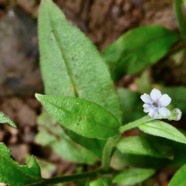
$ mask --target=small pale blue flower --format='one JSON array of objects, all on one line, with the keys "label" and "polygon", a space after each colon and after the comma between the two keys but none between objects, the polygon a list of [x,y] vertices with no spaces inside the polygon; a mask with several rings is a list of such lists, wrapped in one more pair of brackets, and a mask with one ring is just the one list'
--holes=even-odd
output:
[{"label": "small pale blue flower", "polygon": [[163,118],[168,118],[170,115],[171,114],[170,110],[166,108],[170,103],[171,102],[171,98],[166,94],[164,94],[162,95],[160,91],[157,89],[153,89],[150,93],[150,95],[149,95],[145,93],[140,97],[144,103],[143,105],[144,111],[146,114],[147,112],[149,116],[154,119]]}]

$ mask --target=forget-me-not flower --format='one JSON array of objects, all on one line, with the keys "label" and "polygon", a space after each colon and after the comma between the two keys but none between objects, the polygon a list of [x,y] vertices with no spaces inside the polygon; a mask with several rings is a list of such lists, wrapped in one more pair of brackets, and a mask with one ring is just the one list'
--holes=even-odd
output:
[{"label": "forget-me-not flower", "polygon": [[144,111],[146,114],[147,112],[149,116],[154,119],[163,118],[167,118],[169,117],[171,113],[169,109],[165,108],[170,104],[171,100],[171,98],[166,94],[161,94],[161,92],[157,89],[153,89],[150,93],[150,95],[149,95],[145,93],[140,97],[144,103],[143,105]]}]

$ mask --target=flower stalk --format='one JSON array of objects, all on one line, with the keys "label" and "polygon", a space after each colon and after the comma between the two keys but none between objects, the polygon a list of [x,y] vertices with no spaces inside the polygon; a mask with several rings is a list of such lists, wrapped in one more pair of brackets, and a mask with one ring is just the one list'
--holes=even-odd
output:
[{"label": "flower stalk", "polygon": [[148,116],[146,116],[144,117],[139,119],[133,122],[131,122],[125,125],[120,127],[119,131],[121,132],[119,133],[122,133],[137,127],[140,126],[140,125],[150,121],[153,120],[153,119]]}]

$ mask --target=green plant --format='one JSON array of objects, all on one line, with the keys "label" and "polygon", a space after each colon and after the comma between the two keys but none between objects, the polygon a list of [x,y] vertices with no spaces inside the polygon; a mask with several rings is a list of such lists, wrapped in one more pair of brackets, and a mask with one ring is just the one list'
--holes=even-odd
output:
[{"label": "green plant", "polygon": [[[177,120],[181,119],[181,110],[170,105],[171,99],[167,94],[162,94],[158,89],[153,89],[149,95],[144,94],[140,97],[144,102],[144,111],[149,114],[144,118],[139,100],[139,94],[122,88],[118,89],[113,86],[114,80],[118,80],[122,75],[127,74],[139,73],[148,66],[155,63],[167,54],[171,46],[176,42],[182,42],[180,35],[159,26],[141,27],[128,32],[111,45],[101,54],[97,50],[81,31],[68,22],[59,8],[50,0],[43,0],[41,4],[39,19],[39,37],[41,69],[46,95],[36,94],[36,98],[41,102],[45,109],[38,118],[39,128],[39,132],[36,138],[36,142],[50,147],[57,153],[67,160],[77,163],[91,165],[101,161],[101,165],[95,170],[67,176],[57,177],[46,179],[41,177],[39,165],[34,158],[31,158],[27,164],[22,166],[13,161],[5,145],[1,142],[0,155],[0,181],[13,186],[34,185],[38,186],[69,182],[76,182],[76,184],[95,185],[95,186],[116,184],[125,185],[137,184],[145,180],[154,174],[157,170],[166,166],[173,166],[180,167],[186,163],[185,155],[182,153],[186,151],[186,138],[183,131],[180,131],[171,125],[160,119]],[[185,88],[165,88],[161,91],[167,92],[185,113],[186,109],[181,98],[185,100],[182,96],[186,91]],[[184,177],[185,167],[184,165],[171,181],[169,186],[175,186],[178,182],[184,185]],[[0,114],[0,120],[1,124],[6,122],[15,128],[15,124],[6,115]],[[122,136],[127,131],[137,128],[141,131],[138,136]],[[177,7],[181,6],[181,1],[174,1]],[[147,83],[148,92],[152,86]],[[184,26],[181,19],[180,27]],[[130,116],[125,116],[127,111]],[[184,29],[182,29],[182,35],[184,35]],[[60,124],[56,126],[56,121]]]}]

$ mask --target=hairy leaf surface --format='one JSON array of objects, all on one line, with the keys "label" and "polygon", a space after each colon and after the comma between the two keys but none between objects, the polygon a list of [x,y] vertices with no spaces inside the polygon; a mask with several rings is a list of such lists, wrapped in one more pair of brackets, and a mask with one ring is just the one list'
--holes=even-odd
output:
[{"label": "hairy leaf surface", "polygon": [[104,109],[98,105],[92,102],[87,101],[82,99],[70,97],[56,96],[41,95],[37,94],[36,96],[37,98],[51,115],[63,126],[68,129],[69,129],[78,134],[86,137],[93,138],[103,139],[115,136],[115,135],[119,134],[119,127],[120,125],[115,117]]}]

